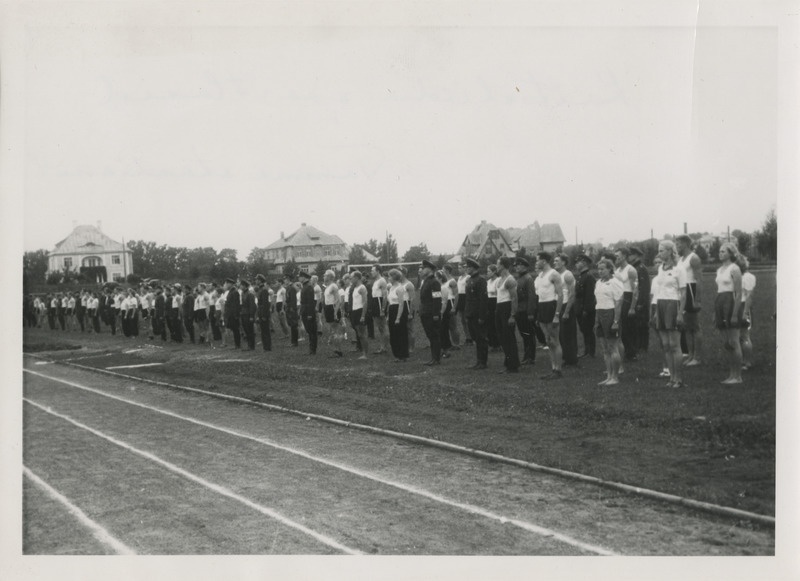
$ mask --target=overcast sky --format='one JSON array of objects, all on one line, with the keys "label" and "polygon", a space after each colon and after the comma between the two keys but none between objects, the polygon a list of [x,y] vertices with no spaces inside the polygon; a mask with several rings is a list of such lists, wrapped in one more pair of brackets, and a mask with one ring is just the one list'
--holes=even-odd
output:
[{"label": "overcast sky", "polygon": [[481,218],[507,228],[534,223],[559,222],[568,241],[612,241],[681,232],[685,220],[691,231],[723,232],[727,227],[756,230],[778,198],[779,41],[776,27],[736,26],[736,18],[697,2],[679,1],[651,13],[644,7],[636,17],[620,16],[623,3],[583,3],[580,18],[546,3],[527,10],[518,21],[507,8],[501,26],[473,17],[400,18],[354,26],[346,15],[312,22],[267,14],[216,24],[211,17],[174,27],[174,19],[115,11],[28,28],[24,65],[24,249],[52,248],[77,223],[102,222],[104,231],[115,239],[143,239],[176,246],[234,247],[243,260],[254,246],[266,246],[306,222],[351,244],[393,233],[401,252],[422,241],[434,252],[453,252]]}]

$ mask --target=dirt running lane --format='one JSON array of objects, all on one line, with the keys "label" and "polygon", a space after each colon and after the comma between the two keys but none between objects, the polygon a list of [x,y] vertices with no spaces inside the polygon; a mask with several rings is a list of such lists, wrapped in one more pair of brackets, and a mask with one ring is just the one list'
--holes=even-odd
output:
[{"label": "dirt running lane", "polygon": [[[340,554],[343,547],[366,554],[468,555],[774,555],[774,533],[724,519],[514,467],[240,404],[55,365],[37,366],[27,360],[24,378],[24,464],[127,546],[142,554]],[[76,520],[70,529],[70,514],[26,482],[24,501],[24,550],[26,554],[94,554],[104,552]],[[278,519],[252,507],[268,508]],[[208,484],[232,493],[227,497]]]}]

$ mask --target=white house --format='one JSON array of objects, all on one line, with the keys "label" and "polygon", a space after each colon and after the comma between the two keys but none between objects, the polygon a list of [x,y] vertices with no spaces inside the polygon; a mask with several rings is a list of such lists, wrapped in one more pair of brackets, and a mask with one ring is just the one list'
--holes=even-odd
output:
[{"label": "white house", "polygon": [[101,222],[96,225],[74,225],[73,230],[66,238],[56,244],[55,249],[50,252],[48,258],[48,273],[56,271],[62,272],[66,269],[78,273],[83,272],[91,275],[98,282],[104,282],[108,280],[122,280],[129,274],[133,274],[132,257],[132,251],[123,247],[122,243],[114,241],[101,231]]}]

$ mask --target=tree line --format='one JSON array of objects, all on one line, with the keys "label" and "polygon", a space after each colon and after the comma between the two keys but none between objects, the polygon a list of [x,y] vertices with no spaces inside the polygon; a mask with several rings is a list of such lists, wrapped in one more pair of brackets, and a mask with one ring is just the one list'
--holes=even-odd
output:
[{"label": "tree line", "polygon": [[[251,277],[272,272],[275,266],[267,259],[265,248],[253,248],[244,260],[239,260],[236,249],[226,248],[218,251],[211,247],[186,248],[160,245],[153,241],[131,240],[125,244],[132,254],[133,274],[129,275],[127,282],[136,283],[143,279],[186,280],[221,280],[242,275]],[[413,245],[399,257],[397,243],[392,234],[388,233],[382,243],[375,239],[352,245],[348,257],[348,264],[365,264],[369,262],[364,251],[376,257],[380,263],[417,262],[427,259],[441,266],[451,255],[433,255],[424,242]],[[777,260],[777,217],[774,209],[769,212],[760,229],[753,234],[734,229],[730,235],[736,239],[740,252],[758,256],[767,260]],[[66,270],[47,274],[49,251],[42,249],[23,253],[23,285],[45,282],[52,284],[67,282],[88,282],[95,279],[91,276],[82,276],[80,272]],[[645,265],[651,265],[657,252],[658,240],[648,239],[639,241],[620,240],[609,247],[638,246],[643,250]],[[719,248],[724,241],[716,237],[708,251],[698,243],[695,250],[703,262],[716,262]],[[573,261],[581,253],[601,252],[606,249],[581,244],[564,246],[563,250]],[[314,273],[321,277],[327,269],[336,266],[321,260],[314,266]],[[295,275],[300,271],[297,263],[291,261],[284,266],[282,274]],[[485,256],[481,261],[484,266],[497,260],[498,256]],[[697,242],[704,233],[690,233],[690,237]],[[525,256],[530,252],[523,248],[516,255]]]}]

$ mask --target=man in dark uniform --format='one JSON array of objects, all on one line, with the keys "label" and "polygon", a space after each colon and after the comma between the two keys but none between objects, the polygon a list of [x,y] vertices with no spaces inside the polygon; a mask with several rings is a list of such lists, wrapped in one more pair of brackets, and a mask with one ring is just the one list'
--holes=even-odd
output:
[{"label": "man in dark uniform", "polygon": [[595,279],[589,271],[589,267],[592,263],[591,259],[584,254],[576,257],[576,266],[578,273],[575,285],[574,313],[583,338],[584,346],[584,353],[579,357],[595,357],[596,345],[596,340],[594,328],[595,320]]},{"label": "man in dark uniform", "polygon": [[166,316],[166,300],[161,286],[157,286],[155,292],[154,307],[153,311],[152,326],[153,334],[161,336],[162,341],[166,342],[167,337],[165,324]]},{"label": "man in dark uniform", "polygon": [[643,262],[643,253],[641,249],[637,247],[631,247],[630,252],[629,263],[636,269],[638,282],[638,293],[635,308],[635,321],[637,337],[636,345],[639,351],[647,351],[649,347],[649,338],[650,328],[649,324],[650,314],[650,299],[651,283],[649,273]]},{"label": "man in dark uniform", "polygon": [[184,289],[182,306],[183,324],[192,344],[195,344],[195,333],[194,308],[195,296],[193,292],[192,287],[188,285],[184,285]]},{"label": "man in dark uniform", "polygon": [[486,369],[488,361],[488,342],[487,329],[488,305],[487,282],[479,273],[480,264],[472,258],[467,258],[465,262],[466,270],[469,276],[466,281],[465,304],[464,316],[467,322],[469,334],[476,346],[476,364],[469,369],[478,370]]},{"label": "man in dark uniform", "polygon": [[234,348],[238,350],[241,346],[240,320],[241,304],[240,294],[233,279],[229,278],[225,280],[225,289],[227,293],[224,311],[225,324],[232,332],[234,339]]},{"label": "man in dark uniform", "polygon": [[284,283],[286,291],[284,304],[285,318],[290,330],[290,345],[297,348],[299,339],[298,326],[297,291],[290,276],[284,276]]},{"label": "man in dark uniform", "polygon": [[257,309],[260,334],[262,346],[264,351],[271,351],[271,331],[270,327],[271,311],[271,306],[269,298],[269,292],[264,275],[258,274],[256,280],[258,285],[257,298]]},{"label": "man in dark uniform", "polygon": [[537,297],[533,277],[528,273],[529,263],[524,257],[517,257],[514,263],[517,276],[517,309],[514,315],[517,327],[522,337],[524,350],[521,365],[534,365],[536,357],[536,338],[534,334],[534,327],[536,323],[536,313]]},{"label": "man in dark uniform", "polygon": [[300,310],[300,315],[303,326],[308,336],[309,344],[309,354],[316,355],[318,336],[318,330],[316,304],[314,289],[313,285],[309,283],[310,279],[310,275],[306,272],[300,271],[299,276],[302,285],[300,293],[300,299],[301,303]]},{"label": "man in dark uniform", "polygon": [[106,325],[111,327],[112,336],[116,334],[116,314],[114,308],[114,297],[111,287],[106,287],[105,292],[104,300],[101,306]]},{"label": "man in dark uniform", "polygon": [[[248,280],[244,279],[240,279],[239,287],[241,292],[240,315],[241,327],[245,335],[249,350],[255,350],[255,330],[254,328],[257,311],[256,303],[254,294],[250,292],[250,284]],[[234,294],[238,294],[234,288]]]},{"label": "man in dark uniform", "polygon": [[439,365],[441,360],[440,325],[440,317],[442,306],[441,285],[434,275],[436,268],[434,264],[427,260],[423,260],[419,276],[423,279],[419,293],[420,308],[419,309],[420,319],[427,337],[430,343],[431,359],[424,365]]}]

